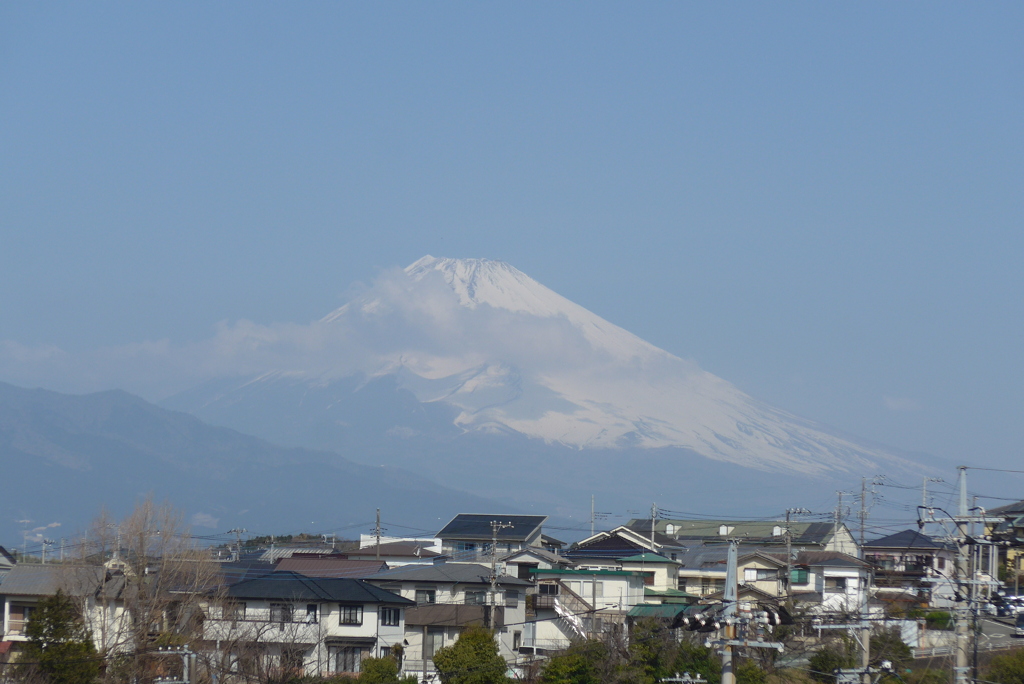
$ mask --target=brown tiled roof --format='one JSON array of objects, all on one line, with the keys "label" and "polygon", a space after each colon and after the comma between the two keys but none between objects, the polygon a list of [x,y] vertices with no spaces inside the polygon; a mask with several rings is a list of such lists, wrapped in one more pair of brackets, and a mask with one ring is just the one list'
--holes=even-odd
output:
[{"label": "brown tiled roof", "polygon": [[291,571],[308,577],[329,578],[339,578],[343,577],[358,578],[364,578],[386,570],[388,566],[384,561],[368,560],[353,560],[337,558],[310,558],[292,557],[282,559],[276,566],[276,571]]}]

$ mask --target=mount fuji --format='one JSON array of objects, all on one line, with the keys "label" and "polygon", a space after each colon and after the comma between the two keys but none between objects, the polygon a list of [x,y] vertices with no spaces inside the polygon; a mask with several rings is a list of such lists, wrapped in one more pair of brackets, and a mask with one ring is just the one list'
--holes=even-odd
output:
[{"label": "mount fuji", "polygon": [[[880,471],[914,473],[921,471],[914,459],[760,402],[695,364],[658,348],[550,290],[507,263],[482,259],[444,259],[425,256],[403,270],[386,273],[366,290],[306,329],[300,342],[290,343],[302,353],[266,355],[251,375],[213,380],[166,400],[163,405],[282,444],[332,450],[354,460],[385,463],[419,470],[450,485],[524,504],[524,498],[545,505],[563,505],[567,496],[598,491],[639,502],[677,494],[681,483],[727,473],[730,480],[760,490],[771,483],[841,482]],[[281,345],[255,334],[245,342],[256,347]]]}]

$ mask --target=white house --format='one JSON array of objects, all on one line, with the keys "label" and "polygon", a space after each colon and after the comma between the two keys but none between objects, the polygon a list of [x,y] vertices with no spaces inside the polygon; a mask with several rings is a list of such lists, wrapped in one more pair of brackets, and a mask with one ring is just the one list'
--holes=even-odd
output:
[{"label": "white house", "polygon": [[79,602],[86,627],[91,631],[96,648],[101,652],[119,647],[129,648],[123,639],[126,616],[121,593],[124,587],[123,576],[113,575],[104,567],[55,564],[48,565],[19,563],[13,566],[0,586],[0,593],[3,599],[0,638],[0,653],[9,657],[17,654],[19,644],[27,640],[25,629],[33,611],[40,601],[61,591]]},{"label": "white house", "polygon": [[538,591],[533,598],[533,615],[524,632],[522,652],[540,655],[566,648],[572,641],[584,639],[623,629],[627,615],[634,606],[644,603],[645,574],[622,570],[568,568],[533,569]]},{"label": "white house", "polygon": [[463,629],[471,625],[482,625],[495,631],[501,655],[511,664],[518,662],[526,621],[526,591],[532,584],[528,581],[502,574],[495,578],[493,594],[490,566],[466,563],[438,563],[430,566],[410,565],[388,570],[366,579],[376,585],[415,603],[406,611],[405,622],[403,672],[421,677],[432,674],[435,670],[432,659],[437,650],[456,641]]},{"label": "white house", "polygon": [[249,674],[256,670],[288,676],[308,675],[321,676],[359,673],[362,658],[389,656],[396,645],[402,644],[405,636],[405,613],[414,603],[362,580],[347,578],[311,578],[292,572],[275,572],[265,576],[240,582],[227,588],[226,595],[211,606],[204,627],[203,649],[214,654],[222,672]]}]

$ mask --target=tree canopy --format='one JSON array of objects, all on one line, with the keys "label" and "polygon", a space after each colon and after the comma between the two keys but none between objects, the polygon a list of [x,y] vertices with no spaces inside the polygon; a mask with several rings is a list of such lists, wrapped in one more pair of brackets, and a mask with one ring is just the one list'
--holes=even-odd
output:
[{"label": "tree canopy", "polygon": [[27,642],[22,653],[22,675],[29,680],[34,679],[34,675],[39,675],[49,684],[94,684],[100,675],[100,661],[90,632],[85,626],[75,600],[59,590],[55,595],[42,599],[32,613],[26,627]]}]

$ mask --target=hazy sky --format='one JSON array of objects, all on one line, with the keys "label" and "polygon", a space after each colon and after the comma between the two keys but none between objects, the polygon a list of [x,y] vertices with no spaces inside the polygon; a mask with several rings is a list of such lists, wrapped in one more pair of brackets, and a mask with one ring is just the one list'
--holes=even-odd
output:
[{"label": "hazy sky", "polygon": [[[0,4],[0,380],[64,390],[100,389],[111,381],[37,361],[56,350],[73,355],[144,342],[188,343],[210,338],[220,322],[305,323],[334,309],[357,284],[425,255],[502,259],[605,318],[783,408],[896,447],[977,463],[1020,465],[1024,444],[1024,234],[1024,6],[1017,3],[462,4],[450,3],[385,4],[134,3]],[[141,380],[120,383],[154,400],[160,390]]]}]

